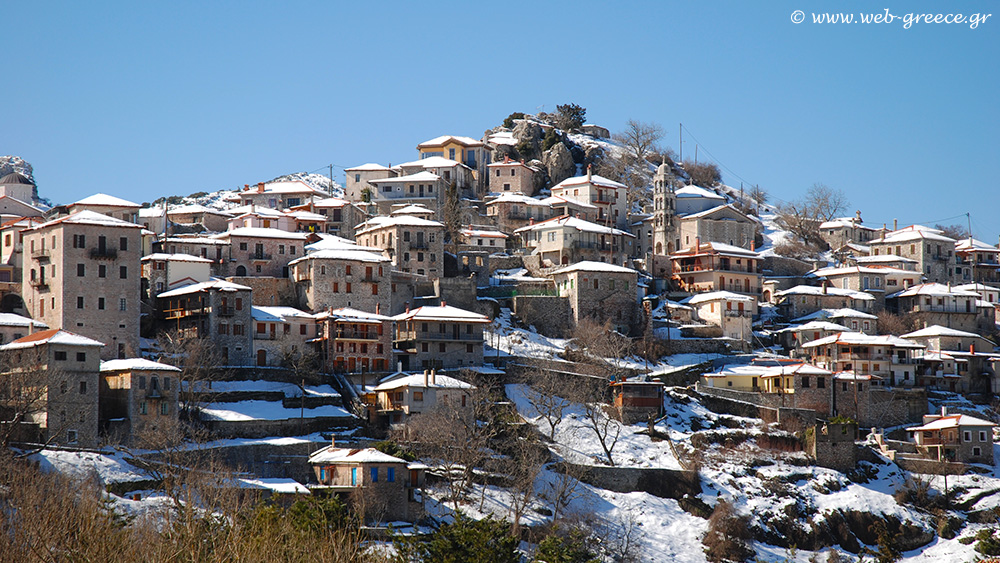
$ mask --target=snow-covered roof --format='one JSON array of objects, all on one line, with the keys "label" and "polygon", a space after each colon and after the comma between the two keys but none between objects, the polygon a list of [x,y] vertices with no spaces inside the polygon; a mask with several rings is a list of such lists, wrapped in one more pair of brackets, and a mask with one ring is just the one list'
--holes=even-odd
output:
[{"label": "snow-covered roof", "polygon": [[440,179],[440,176],[425,170],[414,174],[412,174],[403,176],[375,179],[368,181],[373,184],[394,183],[419,182],[434,182]]},{"label": "snow-covered roof", "polygon": [[390,215],[427,215],[431,216],[435,214],[435,211],[428,208],[422,205],[416,204],[410,204],[395,210],[390,213]]},{"label": "snow-covered roof", "polygon": [[208,263],[212,263],[212,260],[209,259],[182,253],[171,254],[167,253],[152,253],[141,258],[141,261],[168,261],[185,262]]},{"label": "snow-covered roof", "polygon": [[237,207],[230,209],[230,213],[237,218],[242,218],[248,216],[258,216],[264,218],[281,218],[287,215],[281,210],[271,208],[264,206],[260,206],[251,204]]},{"label": "snow-covered roof", "polygon": [[870,335],[858,332],[847,332],[845,331],[812,341],[803,345],[803,348],[819,347],[831,344],[863,345],[872,346],[889,346],[897,348],[925,348],[924,346],[892,335]]},{"label": "snow-covered roof", "polygon": [[827,295],[834,296],[848,297],[853,299],[866,301],[871,300],[875,300],[875,297],[869,293],[865,292],[848,289],[831,287],[823,287],[802,285],[798,285],[789,289],[775,293],[775,297],[796,296],[823,296]]},{"label": "snow-covered roof", "polygon": [[698,186],[688,185],[676,190],[675,193],[675,197],[680,198],[700,198],[709,199],[724,200],[726,198],[710,190]]},{"label": "snow-covered roof", "polygon": [[821,319],[855,318],[873,320],[877,320],[878,316],[848,308],[837,308],[835,309],[822,309],[801,317],[792,320],[791,322],[807,322],[812,320]]},{"label": "snow-covered roof", "polygon": [[82,210],[71,214],[39,225],[32,229],[37,230],[60,224],[70,224],[93,225],[115,227],[142,228],[141,226],[119,219],[89,210]]},{"label": "snow-covered roof", "polygon": [[680,257],[691,256],[714,254],[751,258],[760,258],[760,254],[754,251],[745,249],[741,247],[713,241],[711,242],[702,242],[698,248],[693,246],[679,251],[672,255]]},{"label": "snow-covered roof", "polygon": [[388,227],[395,226],[428,227],[444,227],[442,223],[412,215],[399,215],[390,217],[382,216],[378,216],[356,226],[358,236],[371,230]]},{"label": "snow-covered roof", "polygon": [[1000,291],[1000,288],[980,283],[973,283],[969,284],[958,285],[953,288],[960,291],[984,292],[995,291]]},{"label": "snow-covered roof", "polygon": [[313,251],[305,256],[289,262],[289,266],[294,265],[307,260],[325,259],[334,260],[346,260],[375,263],[390,262],[390,259],[383,255],[366,249],[369,247],[348,248],[330,248]]},{"label": "snow-covered roof", "polygon": [[851,227],[874,231],[877,229],[863,225],[862,222],[855,217],[840,217],[842,218],[837,218],[821,223],[819,227],[821,229],[829,229],[847,227]]},{"label": "snow-covered roof", "polygon": [[549,206],[564,205],[576,206],[585,209],[596,209],[596,206],[584,201],[578,200],[557,195],[554,195],[540,200],[541,203]]},{"label": "snow-covered roof", "polygon": [[518,141],[511,131],[500,131],[495,133],[490,134],[487,141],[496,145],[516,145]]},{"label": "snow-covered roof", "polygon": [[139,218],[160,217],[164,216],[164,210],[162,206],[156,205],[151,207],[139,209],[138,214]]},{"label": "snow-covered roof", "polygon": [[468,169],[469,167],[457,161],[440,156],[433,156],[397,165],[398,168],[420,167],[427,168],[440,168],[444,167],[448,168],[455,167],[463,167]]},{"label": "snow-covered roof", "polygon": [[418,149],[425,148],[431,148],[441,146],[451,142],[467,146],[477,146],[483,144],[479,141],[470,137],[449,135],[443,135],[420,143],[417,147]]},{"label": "snow-covered roof", "polygon": [[720,211],[727,208],[731,210],[735,213],[752,221],[755,220],[754,219],[741,212],[731,204],[722,204],[700,212],[684,215],[680,217],[683,219],[691,219],[707,217]]},{"label": "snow-covered roof", "polygon": [[212,280],[193,284],[158,294],[157,298],[168,298],[173,297],[206,291],[220,291],[224,292],[251,291],[251,287],[245,286],[222,280]]},{"label": "snow-covered roof", "polygon": [[100,365],[100,371],[104,372],[121,371],[161,371],[180,372],[181,370],[174,366],[141,358],[128,358],[126,359],[117,359],[106,361],[102,361]]},{"label": "snow-covered roof", "polygon": [[308,462],[311,464],[337,464],[360,463],[394,463],[407,464],[405,460],[386,454],[373,448],[358,449],[340,448],[331,445],[318,450],[310,455]]},{"label": "snow-covered roof", "polygon": [[316,316],[307,312],[292,307],[282,306],[252,306],[252,317],[255,321],[268,322],[286,322],[291,319],[315,320]]},{"label": "snow-covered roof", "polygon": [[316,315],[318,320],[331,319],[338,321],[344,321],[374,323],[379,323],[391,320],[391,318],[383,315],[345,307],[322,312]]},{"label": "snow-covered roof", "polygon": [[955,239],[945,236],[941,230],[919,225],[912,225],[901,229],[886,233],[883,238],[872,240],[871,244],[882,243],[887,243],[908,242],[918,240],[931,240],[952,243],[956,243]]},{"label": "snow-covered roof", "polygon": [[922,329],[901,335],[901,338],[906,338],[945,337],[974,337],[978,339],[979,335],[946,327],[939,325],[933,325]]},{"label": "snow-covered roof", "polygon": [[[397,377],[389,380],[376,386],[374,391],[385,391],[397,389],[405,387],[420,388],[465,389],[475,389],[473,385],[454,378],[438,374],[426,376],[427,383],[425,386],[425,375],[422,373],[415,373],[401,377]],[[433,377],[433,384],[431,381]]]},{"label": "snow-covered roof", "polygon": [[99,193],[87,197],[71,204],[72,205],[102,206],[117,207],[133,207],[137,209],[141,207],[140,205],[130,201],[103,193]]},{"label": "snow-covered roof", "polygon": [[[879,268],[863,266],[852,266],[832,267],[817,269],[809,274],[819,277],[833,276],[855,274],[886,274],[895,269],[885,268]],[[905,272],[916,273],[902,270],[896,270]]]},{"label": "snow-covered roof", "polygon": [[284,231],[279,229],[272,228],[252,227],[239,227],[214,236],[213,238],[226,238],[234,236],[241,236],[259,238],[277,238],[304,240],[309,236],[305,233]]},{"label": "snow-covered roof", "polygon": [[976,252],[985,252],[1000,253],[1000,248],[997,247],[976,239],[965,238],[960,240],[955,244],[956,251],[965,252],[975,251]]},{"label": "snow-covered roof", "polygon": [[848,330],[848,328],[839,324],[823,321],[811,321],[803,324],[792,326],[782,329],[776,332],[789,332],[794,333],[816,331],[839,332],[843,332]]},{"label": "snow-covered roof", "polygon": [[714,291],[712,292],[700,293],[681,300],[681,302],[690,305],[694,305],[706,302],[723,300],[728,301],[749,302],[753,302],[754,298],[750,296],[737,294],[732,292],[724,291]]},{"label": "snow-covered roof", "polygon": [[179,206],[168,210],[168,215],[179,215],[201,213],[206,213],[230,217],[233,215],[229,212],[216,209],[197,204],[186,204],[188,205]]},{"label": "snow-covered roof", "polygon": [[310,490],[300,483],[290,478],[237,478],[236,481],[239,488],[250,489],[260,489],[269,491],[280,494],[311,494]]},{"label": "snow-covered roof", "polygon": [[872,256],[856,257],[855,260],[858,264],[881,263],[890,263],[894,262],[916,264],[916,260],[897,255],[876,255]]},{"label": "snow-covered roof", "polygon": [[491,238],[500,238],[507,239],[508,235],[498,230],[490,230],[470,229],[466,228],[461,230],[461,234],[468,237]]},{"label": "snow-covered roof", "polygon": [[608,263],[593,261],[581,261],[576,263],[552,272],[551,275],[563,274],[578,271],[591,272],[620,273],[637,274],[638,272],[633,269]]},{"label": "snow-covered roof", "polygon": [[48,329],[48,325],[43,322],[12,313],[0,313],[0,326],[9,327],[28,327],[33,325],[36,328]]},{"label": "snow-covered roof", "polygon": [[487,206],[492,204],[503,203],[518,203],[533,206],[548,206],[550,205],[541,200],[518,193],[508,192],[504,192],[494,198],[490,199],[486,202]]},{"label": "snow-covered roof", "polygon": [[944,416],[921,426],[906,428],[907,431],[933,431],[970,426],[980,426],[993,427],[997,425],[989,421],[962,414],[956,415]]},{"label": "snow-covered roof", "polygon": [[291,211],[285,214],[299,221],[305,221],[324,222],[328,219],[326,216],[306,210],[298,210],[294,211]]},{"label": "snow-covered roof", "polygon": [[312,206],[316,208],[338,208],[350,205],[351,201],[336,197],[328,197],[326,198],[320,199],[313,202]]},{"label": "snow-covered roof", "polygon": [[628,187],[623,184],[596,174],[592,174],[588,177],[587,175],[571,177],[564,180],[552,188],[552,190],[587,184],[592,184],[600,187],[616,189],[625,189]]},{"label": "snow-covered roof", "polygon": [[345,171],[375,171],[390,170],[390,168],[376,163],[367,163],[362,165],[345,169]]},{"label": "snow-covered roof", "polygon": [[[318,189],[300,180],[284,180],[286,181],[270,182],[265,184],[265,193],[299,193],[306,192],[320,194],[327,194],[322,190]],[[256,193],[255,188],[251,187],[250,189],[239,193],[241,194],[251,194]]]},{"label": "snow-covered roof", "polygon": [[890,295],[886,298],[921,296],[956,297],[968,297],[979,298],[979,293],[972,291],[960,290],[954,287],[938,283],[926,283],[912,286],[908,288]]},{"label": "snow-covered roof", "polygon": [[515,230],[515,233],[550,229],[554,228],[567,227],[583,232],[589,232],[601,234],[620,235],[628,236],[634,238],[632,234],[624,231],[594,223],[575,217],[566,215],[539,222]]},{"label": "snow-covered roof", "polygon": [[15,340],[5,345],[0,346],[0,350],[11,350],[29,348],[35,347],[47,344],[55,344],[81,346],[101,347],[105,344],[92,339],[60,329],[51,329],[34,333]]},{"label": "snow-covered roof", "polygon": [[491,321],[484,315],[452,306],[446,305],[440,306],[423,306],[407,312],[391,317],[396,321],[410,320],[417,321],[451,321],[481,323],[487,324]]}]

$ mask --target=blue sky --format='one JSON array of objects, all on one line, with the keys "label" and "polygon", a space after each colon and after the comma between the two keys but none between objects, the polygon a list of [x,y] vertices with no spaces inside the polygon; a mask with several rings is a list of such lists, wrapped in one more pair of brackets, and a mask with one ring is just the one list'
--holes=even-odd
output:
[{"label": "blue sky", "polygon": [[[972,0],[952,9],[942,2],[793,2],[532,2],[399,3],[283,2],[63,3],[11,2],[4,6],[4,133],[0,138],[0,153],[21,155],[33,165],[42,194],[56,202],[69,202],[99,191],[142,202],[166,195],[230,188],[296,171],[322,171],[331,162],[342,181],[343,168],[368,162],[397,163],[416,158],[415,144],[443,133],[478,137],[513,111],[533,112],[571,101],[587,108],[588,121],[619,131],[629,118],[661,124],[668,132],[662,144],[678,150],[678,122],[685,125],[685,157],[699,140],[699,159],[719,159],[727,184],[758,183],[777,201],[795,199],[817,181],[843,191],[868,223],[965,223],[964,213],[971,212],[975,236],[995,244],[1000,233],[1000,3]],[[895,15],[916,12],[999,13],[979,26],[936,24],[812,24],[811,12],[881,12],[887,8]],[[789,15],[800,8],[807,22],[792,24]]]}]

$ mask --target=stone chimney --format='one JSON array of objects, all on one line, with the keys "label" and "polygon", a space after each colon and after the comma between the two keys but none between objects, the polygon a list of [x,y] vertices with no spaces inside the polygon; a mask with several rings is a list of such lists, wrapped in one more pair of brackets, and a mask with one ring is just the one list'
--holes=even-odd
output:
[{"label": "stone chimney", "polygon": [[974,355],[975,353],[975,343],[973,342],[974,343],[970,343],[969,350],[970,354]]},{"label": "stone chimney", "polygon": [[446,307],[446,301],[442,299],[440,302],[440,306],[442,307]]},{"label": "stone chimney", "polygon": [[423,372],[423,377],[424,387],[428,387],[429,385],[429,374],[428,370],[425,369]]},{"label": "stone chimney", "polygon": [[257,193],[264,193],[265,190],[263,182],[258,182],[257,187]]},{"label": "stone chimney", "polygon": [[376,315],[380,315],[380,303],[376,303],[375,312]]},{"label": "stone chimney", "polygon": [[587,181],[589,184],[592,180],[592,165],[588,164],[587,169]]},{"label": "stone chimney", "polygon": [[856,212],[855,219],[856,223],[863,223],[860,210],[856,210]]},{"label": "stone chimney", "polygon": [[898,219],[894,218],[893,223],[893,231],[899,230],[898,229]]},{"label": "stone chimney", "polygon": [[696,240],[695,249],[696,252],[700,252],[700,236],[696,236]]},{"label": "stone chimney", "polygon": [[405,303],[405,313],[409,313],[410,311],[410,305],[408,301],[406,302]]},{"label": "stone chimney", "polygon": [[335,434],[333,434],[331,438],[331,447],[334,448],[336,447],[335,436]]},{"label": "stone chimney", "polygon": [[436,385],[436,371],[435,369],[431,369],[430,374],[430,379],[431,385]]},{"label": "stone chimney", "polygon": [[249,191],[249,184],[245,184],[244,187],[244,191]]},{"label": "stone chimney", "polygon": [[947,417],[948,415],[948,410],[947,406],[942,406],[941,409],[941,416],[943,417]]}]

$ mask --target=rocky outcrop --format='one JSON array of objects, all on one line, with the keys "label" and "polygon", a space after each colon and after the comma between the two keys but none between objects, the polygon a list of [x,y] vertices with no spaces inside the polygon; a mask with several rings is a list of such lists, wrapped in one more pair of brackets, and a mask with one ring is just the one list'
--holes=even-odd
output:
[{"label": "rocky outcrop", "polygon": [[516,123],[512,133],[517,142],[517,150],[519,158],[527,160],[537,158],[541,153],[541,144],[543,137],[543,130],[540,125],[531,121],[521,120]]},{"label": "rocky outcrop", "polygon": [[575,175],[577,170],[576,164],[570,152],[563,143],[557,143],[544,153],[542,160],[547,171],[551,184],[554,185],[560,182]]}]

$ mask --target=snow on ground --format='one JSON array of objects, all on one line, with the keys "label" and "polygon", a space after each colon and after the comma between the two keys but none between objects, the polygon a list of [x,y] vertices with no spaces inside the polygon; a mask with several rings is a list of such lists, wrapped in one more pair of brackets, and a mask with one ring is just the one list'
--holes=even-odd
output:
[{"label": "snow on ground", "polygon": [[[241,401],[229,403],[209,403],[201,407],[202,419],[207,420],[239,421],[262,420],[283,420],[300,418],[300,408],[284,408],[280,402],[262,401]],[[353,417],[354,415],[340,407],[328,405],[304,409],[305,418],[328,417]]]},{"label": "snow on ground", "polygon": [[31,460],[39,463],[39,467],[44,471],[56,471],[64,475],[80,478],[88,478],[95,474],[103,484],[145,480],[150,478],[145,472],[131,465],[124,459],[125,454],[118,452],[101,453],[81,451],[43,450],[30,456]]},{"label": "snow on ground", "polygon": [[483,356],[490,357],[489,349],[496,350],[498,346],[501,351],[512,355],[553,360],[561,360],[557,355],[564,352],[568,339],[550,338],[533,331],[523,330],[512,325],[511,318],[511,310],[502,307],[501,313],[494,322],[487,326],[484,335],[484,341],[488,347]]}]

